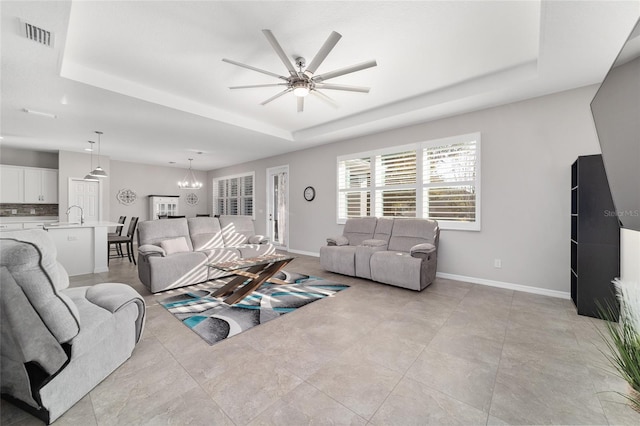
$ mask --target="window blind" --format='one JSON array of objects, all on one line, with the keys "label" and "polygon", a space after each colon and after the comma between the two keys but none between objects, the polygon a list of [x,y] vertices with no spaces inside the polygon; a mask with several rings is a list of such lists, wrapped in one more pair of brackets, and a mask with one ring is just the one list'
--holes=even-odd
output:
[{"label": "window blind", "polygon": [[215,213],[221,215],[244,215],[253,216],[254,196],[254,173],[240,175],[218,178],[213,180],[213,208]]}]

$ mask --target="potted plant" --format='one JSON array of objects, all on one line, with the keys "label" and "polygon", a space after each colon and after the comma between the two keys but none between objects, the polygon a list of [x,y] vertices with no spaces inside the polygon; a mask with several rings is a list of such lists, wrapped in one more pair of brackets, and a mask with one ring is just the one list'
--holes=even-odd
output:
[{"label": "potted plant", "polygon": [[622,394],[636,411],[640,412],[640,286],[636,283],[624,282],[616,278],[613,282],[620,305],[619,318],[617,318],[616,311],[610,307],[605,308],[603,318],[608,319],[606,323],[606,332],[602,336],[609,350],[605,355],[617,372],[631,387],[628,395]]}]

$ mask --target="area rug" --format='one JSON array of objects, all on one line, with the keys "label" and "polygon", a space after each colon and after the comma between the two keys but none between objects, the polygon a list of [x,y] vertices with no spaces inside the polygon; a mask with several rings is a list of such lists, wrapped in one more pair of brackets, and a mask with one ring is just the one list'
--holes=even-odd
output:
[{"label": "area rug", "polygon": [[338,292],[348,288],[349,286],[307,275],[282,271],[273,276],[288,283],[281,285],[265,283],[255,291],[234,305],[227,305],[220,299],[211,296],[214,292],[225,284],[229,279],[219,279],[171,291],[169,296],[158,302],[183,323],[211,345],[311,303],[324,298],[332,297]]}]

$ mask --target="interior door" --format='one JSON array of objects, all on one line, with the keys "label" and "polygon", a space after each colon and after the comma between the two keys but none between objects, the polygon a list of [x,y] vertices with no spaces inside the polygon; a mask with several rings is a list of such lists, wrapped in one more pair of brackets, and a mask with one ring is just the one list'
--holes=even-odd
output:
[{"label": "interior door", "polygon": [[267,233],[270,240],[276,247],[282,250],[288,250],[289,208],[289,165],[267,169]]},{"label": "interior door", "polygon": [[[95,222],[100,221],[100,182],[96,181],[87,181],[80,179],[74,179],[70,179],[69,196],[69,206],[77,205],[83,208],[84,214],[85,222]],[[74,207],[69,213],[69,222],[80,222],[80,210]]]}]

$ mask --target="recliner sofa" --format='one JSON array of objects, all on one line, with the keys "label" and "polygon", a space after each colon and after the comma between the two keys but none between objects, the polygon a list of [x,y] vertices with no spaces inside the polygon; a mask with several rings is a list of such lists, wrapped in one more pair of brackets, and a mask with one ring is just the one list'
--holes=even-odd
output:
[{"label": "recliner sofa", "polygon": [[153,293],[190,285],[227,275],[226,273],[207,267],[209,263],[225,261],[241,258],[246,258],[275,253],[275,248],[264,236],[256,235],[252,218],[245,216],[220,216],[154,220],[141,222],[138,226],[138,272],[141,282]]},{"label": "recliner sofa", "polygon": [[49,234],[42,230],[25,230],[0,233],[0,313],[1,319],[0,364],[1,368],[0,385],[2,397],[29,411],[48,424],[57,419],[130,357],[143,331],[146,306],[141,296],[128,284],[106,283],[85,287],[69,288],[68,274],[56,259],[56,248]]},{"label": "recliner sofa", "polygon": [[437,267],[437,251],[439,243],[439,229],[437,221],[427,219],[362,217],[347,219],[342,235],[328,238],[327,245],[320,248],[320,264],[326,270],[346,275],[358,277],[405,288],[421,291],[434,281]]}]

